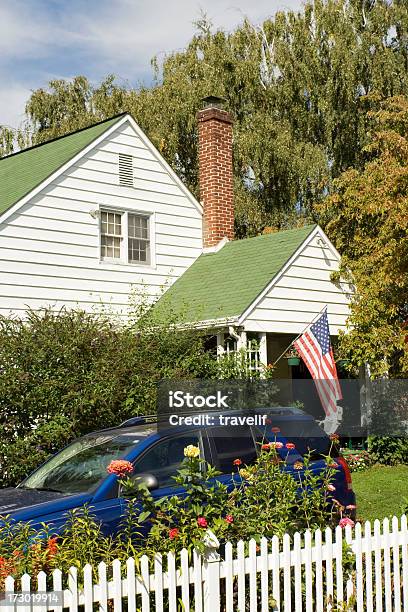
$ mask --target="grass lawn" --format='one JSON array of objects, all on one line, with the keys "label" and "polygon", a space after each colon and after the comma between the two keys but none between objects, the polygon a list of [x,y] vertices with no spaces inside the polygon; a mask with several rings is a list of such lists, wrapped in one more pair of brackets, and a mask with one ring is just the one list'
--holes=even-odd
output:
[{"label": "grass lawn", "polygon": [[403,497],[408,498],[408,465],[401,465],[392,467],[384,466],[374,466],[363,472],[356,472],[352,474],[353,484],[353,488],[357,497],[357,507],[358,519],[363,521],[367,520],[374,521],[376,518],[381,519],[387,516],[398,516],[402,514]]}]

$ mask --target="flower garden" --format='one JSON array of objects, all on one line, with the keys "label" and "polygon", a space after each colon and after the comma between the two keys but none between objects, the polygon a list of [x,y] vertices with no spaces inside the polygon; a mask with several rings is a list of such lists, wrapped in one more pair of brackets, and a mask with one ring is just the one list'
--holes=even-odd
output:
[{"label": "flower garden", "polygon": [[[39,531],[34,531],[30,525],[13,523],[4,517],[0,529],[0,589],[4,588],[4,580],[8,574],[18,578],[25,573],[33,575],[43,570],[48,573],[57,568],[66,571],[71,567],[82,567],[88,563],[95,567],[102,561],[108,563],[119,558],[123,563],[131,556],[138,559],[147,554],[152,557],[156,552],[204,551],[209,536],[222,543],[253,539],[259,543],[264,536],[269,539],[275,536],[339,525],[343,527],[355,525],[350,517],[356,506],[343,507],[336,499],[333,482],[336,466],[331,457],[327,455],[325,469],[317,474],[311,469],[309,456],[295,463],[293,472],[282,470],[285,461],[277,451],[283,448],[283,444],[276,441],[262,445],[257,461],[252,465],[245,465],[238,456],[231,466],[233,484],[230,488],[215,478],[219,472],[201,458],[197,447],[190,445],[184,449],[185,458],[175,478],[175,485],[185,488],[185,495],[165,497],[155,500],[146,486],[135,477],[132,464],[123,460],[112,461],[107,467],[107,472],[117,476],[122,495],[126,500],[126,510],[116,536],[106,536],[92,514],[92,508],[85,507],[81,512],[75,511],[69,514],[63,533],[57,539],[52,532],[52,526],[46,525]],[[287,452],[286,460],[294,445],[288,442],[284,448]]]}]

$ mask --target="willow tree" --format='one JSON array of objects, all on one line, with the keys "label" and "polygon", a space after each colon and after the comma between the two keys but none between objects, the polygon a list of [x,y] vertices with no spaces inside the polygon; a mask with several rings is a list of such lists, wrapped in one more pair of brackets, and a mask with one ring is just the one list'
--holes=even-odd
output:
[{"label": "willow tree", "polygon": [[[384,97],[408,92],[407,42],[408,38],[408,8],[406,0],[308,0],[301,12],[280,12],[257,27],[245,21],[232,32],[215,31],[205,18],[198,21],[196,33],[184,51],[168,54],[161,66],[153,59],[155,78],[152,88],[125,89],[110,76],[98,86],[92,86],[84,76],[69,81],[52,81],[48,88],[36,90],[28,101],[26,130],[33,142],[40,142],[125,110],[129,110],[191,190],[197,194],[197,137],[195,116],[204,96],[211,94],[225,98],[227,107],[235,117],[234,137],[235,190],[237,211],[236,218],[238,235],[256,234],[269,225],[280,227],[299,223],[315,215],[311,203],[323,199],[331,189],[332,180],[350,166],[361,167],[361,150],[366,138],[367,95],[376,90]],[[11,150],[8,138],[5,150]]]}]

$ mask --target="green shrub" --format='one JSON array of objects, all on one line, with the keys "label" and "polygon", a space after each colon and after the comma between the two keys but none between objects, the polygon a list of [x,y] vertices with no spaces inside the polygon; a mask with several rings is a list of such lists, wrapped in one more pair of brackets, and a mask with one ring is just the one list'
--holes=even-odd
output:
[{"label": "green shrub", "polygon": [[385,465],[391,465],[404,464],[408,463],[408,438],[388,436],[372,436],[368,438],[368,450],[374,462],[375,462]]},{"label": "green shrub", "polygon": [[197,331],[180,331],[170,320],[158,322],[138,317],[139,323],[118,326],[109,316],[98,316],[80,311],[59,311],[44,310],[40,312],[28,311],[25,319],[0,317],[0,486],[12,486],[55,451],[68,443],[72,438],[96,429],[116,425],[125,419],[140,414],[153,413],[156,409],[156,383],[164,378],[191,378],[214,375],[217,363],[205,352],[203,335]]}]

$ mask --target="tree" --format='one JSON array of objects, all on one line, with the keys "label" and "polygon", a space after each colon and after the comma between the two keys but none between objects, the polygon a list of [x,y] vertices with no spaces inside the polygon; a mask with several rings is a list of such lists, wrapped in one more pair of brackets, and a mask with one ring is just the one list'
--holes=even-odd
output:
[{"label": "tree", "polygon": [[41,142],[125,110],[131,113],[193,193],[198,194],[196,113],[204,96],[214,94],[225,98],[227,107],[235,117],[234,136],[234,161],[237,235],[241,236],[257,234],[267,226],[284,227],[298,224],[315,217],[312,203],[323,199],[331,189],[331,181],[349,167],[361,165],[360,153],[366,137],[367,95],[377,90],[383,97],[408,93],[408,62],[406,50],[408,34],[408,8],[406,0],[308,0],[302,12],[280,12],[259,27],[245,21],[231,33],[213,29],[205,17],[197,21],[197,31],[185,50],[169,54],[160,68],[154,59],[155,81],[152,88],[125,89],[111,76],[94,88],[85,77],[77,77],[71,81],[52,81],[48,90],[40,89],[34,92],[27,104],[27,122],[24,133],[31,135],[32,142]]},{"label": "tree", "polygon": [[395,377],[408,373],[408,199],[408,98],[397,96],[381,102],[379,110],[369,112],[369,119],[372,123],[369,144],[363,148],[361,154],[365,161],[360,169],[349,169],[334,181],[334,192],[319,208],[328,233],[342,254],[340,276],[353,282],[356,288],[356,294],[351,304],[350,328],[347,334],[341,337],[341,348],[357,366],[369,361],[374,375],[380,375],[386,372]]}]

